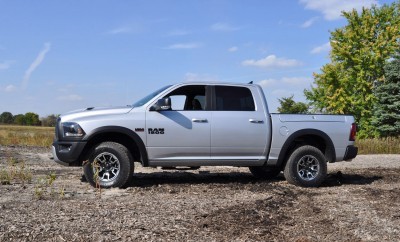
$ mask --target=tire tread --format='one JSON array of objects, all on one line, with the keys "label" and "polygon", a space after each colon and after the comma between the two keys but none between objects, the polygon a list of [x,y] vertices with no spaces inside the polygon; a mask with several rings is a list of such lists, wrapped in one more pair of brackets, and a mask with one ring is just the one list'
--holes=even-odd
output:
[{"label": "tire tread", "polygon": [[[301,146],[294,150],[292,154],[289,157],[286,163],[284,170],[284,176],[288,183],[299,186],[304,187],[316,187],[320,186],[325,179],[327,174],[327,164],[326,159],[322,152],[318,148],[308,145],[304,145],[306,146]],[[303,155],[313,155],[319,161],[320,169],[319,173],[315,179],[310,181],[306,181],[300,178],[296,171],[297,162]]]}]

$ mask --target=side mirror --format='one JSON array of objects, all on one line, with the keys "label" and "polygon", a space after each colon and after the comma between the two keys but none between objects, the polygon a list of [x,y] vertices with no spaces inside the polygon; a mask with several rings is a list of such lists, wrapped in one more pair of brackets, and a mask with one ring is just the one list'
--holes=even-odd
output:
[{"label": "side mirror", "polygon": [[164,111],[171,110],[171,98],[167,97],[165,98],[159,99],[156,104],[151,107],[150,110],[151,111]]}]

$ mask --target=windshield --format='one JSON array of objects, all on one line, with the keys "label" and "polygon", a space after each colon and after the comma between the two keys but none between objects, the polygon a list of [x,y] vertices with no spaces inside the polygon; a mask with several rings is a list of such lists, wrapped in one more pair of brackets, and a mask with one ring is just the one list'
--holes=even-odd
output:
[{"label": "windshield", "polygon": [[142,106],[148,102],[153,98],[168,88],[172,86],[173,85],[169,85],[167,86],[166,86],[152,93],[141,99],[133,104],[133,107],[138,107]]}]

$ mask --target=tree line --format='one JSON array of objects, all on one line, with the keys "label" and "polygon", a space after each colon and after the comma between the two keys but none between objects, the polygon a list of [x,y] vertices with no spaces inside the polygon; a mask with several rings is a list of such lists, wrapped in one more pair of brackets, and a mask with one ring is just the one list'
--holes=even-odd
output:
[{"label": "tree line", "polygon": [[331,47],[330,54],[330,62],[322,67],[319,73],[314,73],[314,85],[310,88],[303,91],[308,102],[306,110],[303,103],[297,103],[293,101],[293,97],[279,99],[281,104],[280,111],[294,110],[303,113],[311,110],[318,113],[341,114],[353,114],[359,126],[359,137],[363,138],[372,137],[386,137],[391,136],[396,137],[400,135],[400,0],[389,5],[375,6],[364,8],[359,13],[355,10],[342,13],[347,21],[346,25],[331,32],[330,43]]},{"label": "tree line", "polygon": [[59,115],[52,114],[42,118],[39,118],[39,115],[35,113],[31,112],[29,112],[25,114],[20,114],[14,115],[10,112],[4,112],[0,114],[0,123],[3,124],[9,124],[20,125],[33,126],[54,127],[55,127]]}]

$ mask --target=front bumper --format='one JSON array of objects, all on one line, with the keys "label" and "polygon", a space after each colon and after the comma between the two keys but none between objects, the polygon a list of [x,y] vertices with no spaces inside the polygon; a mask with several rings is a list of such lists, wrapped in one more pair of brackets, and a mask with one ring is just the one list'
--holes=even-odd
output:
[{"label": "front bumper", "polygon": [[348,146],[346,150],[345,156],[344,156],[343,160],[348,161],[349,161],[356,157],[358,153],[358,147],[351,145],[352,146]]},{"label": "front bumper", "polygon": [[79,141],[73,142],[67,142],[55,141],[52,146],[52,152],[54,159],[55,162],[62,165],[67,166],[78,166],[79,164],[79,159],[86,144],[86,142]]}]

